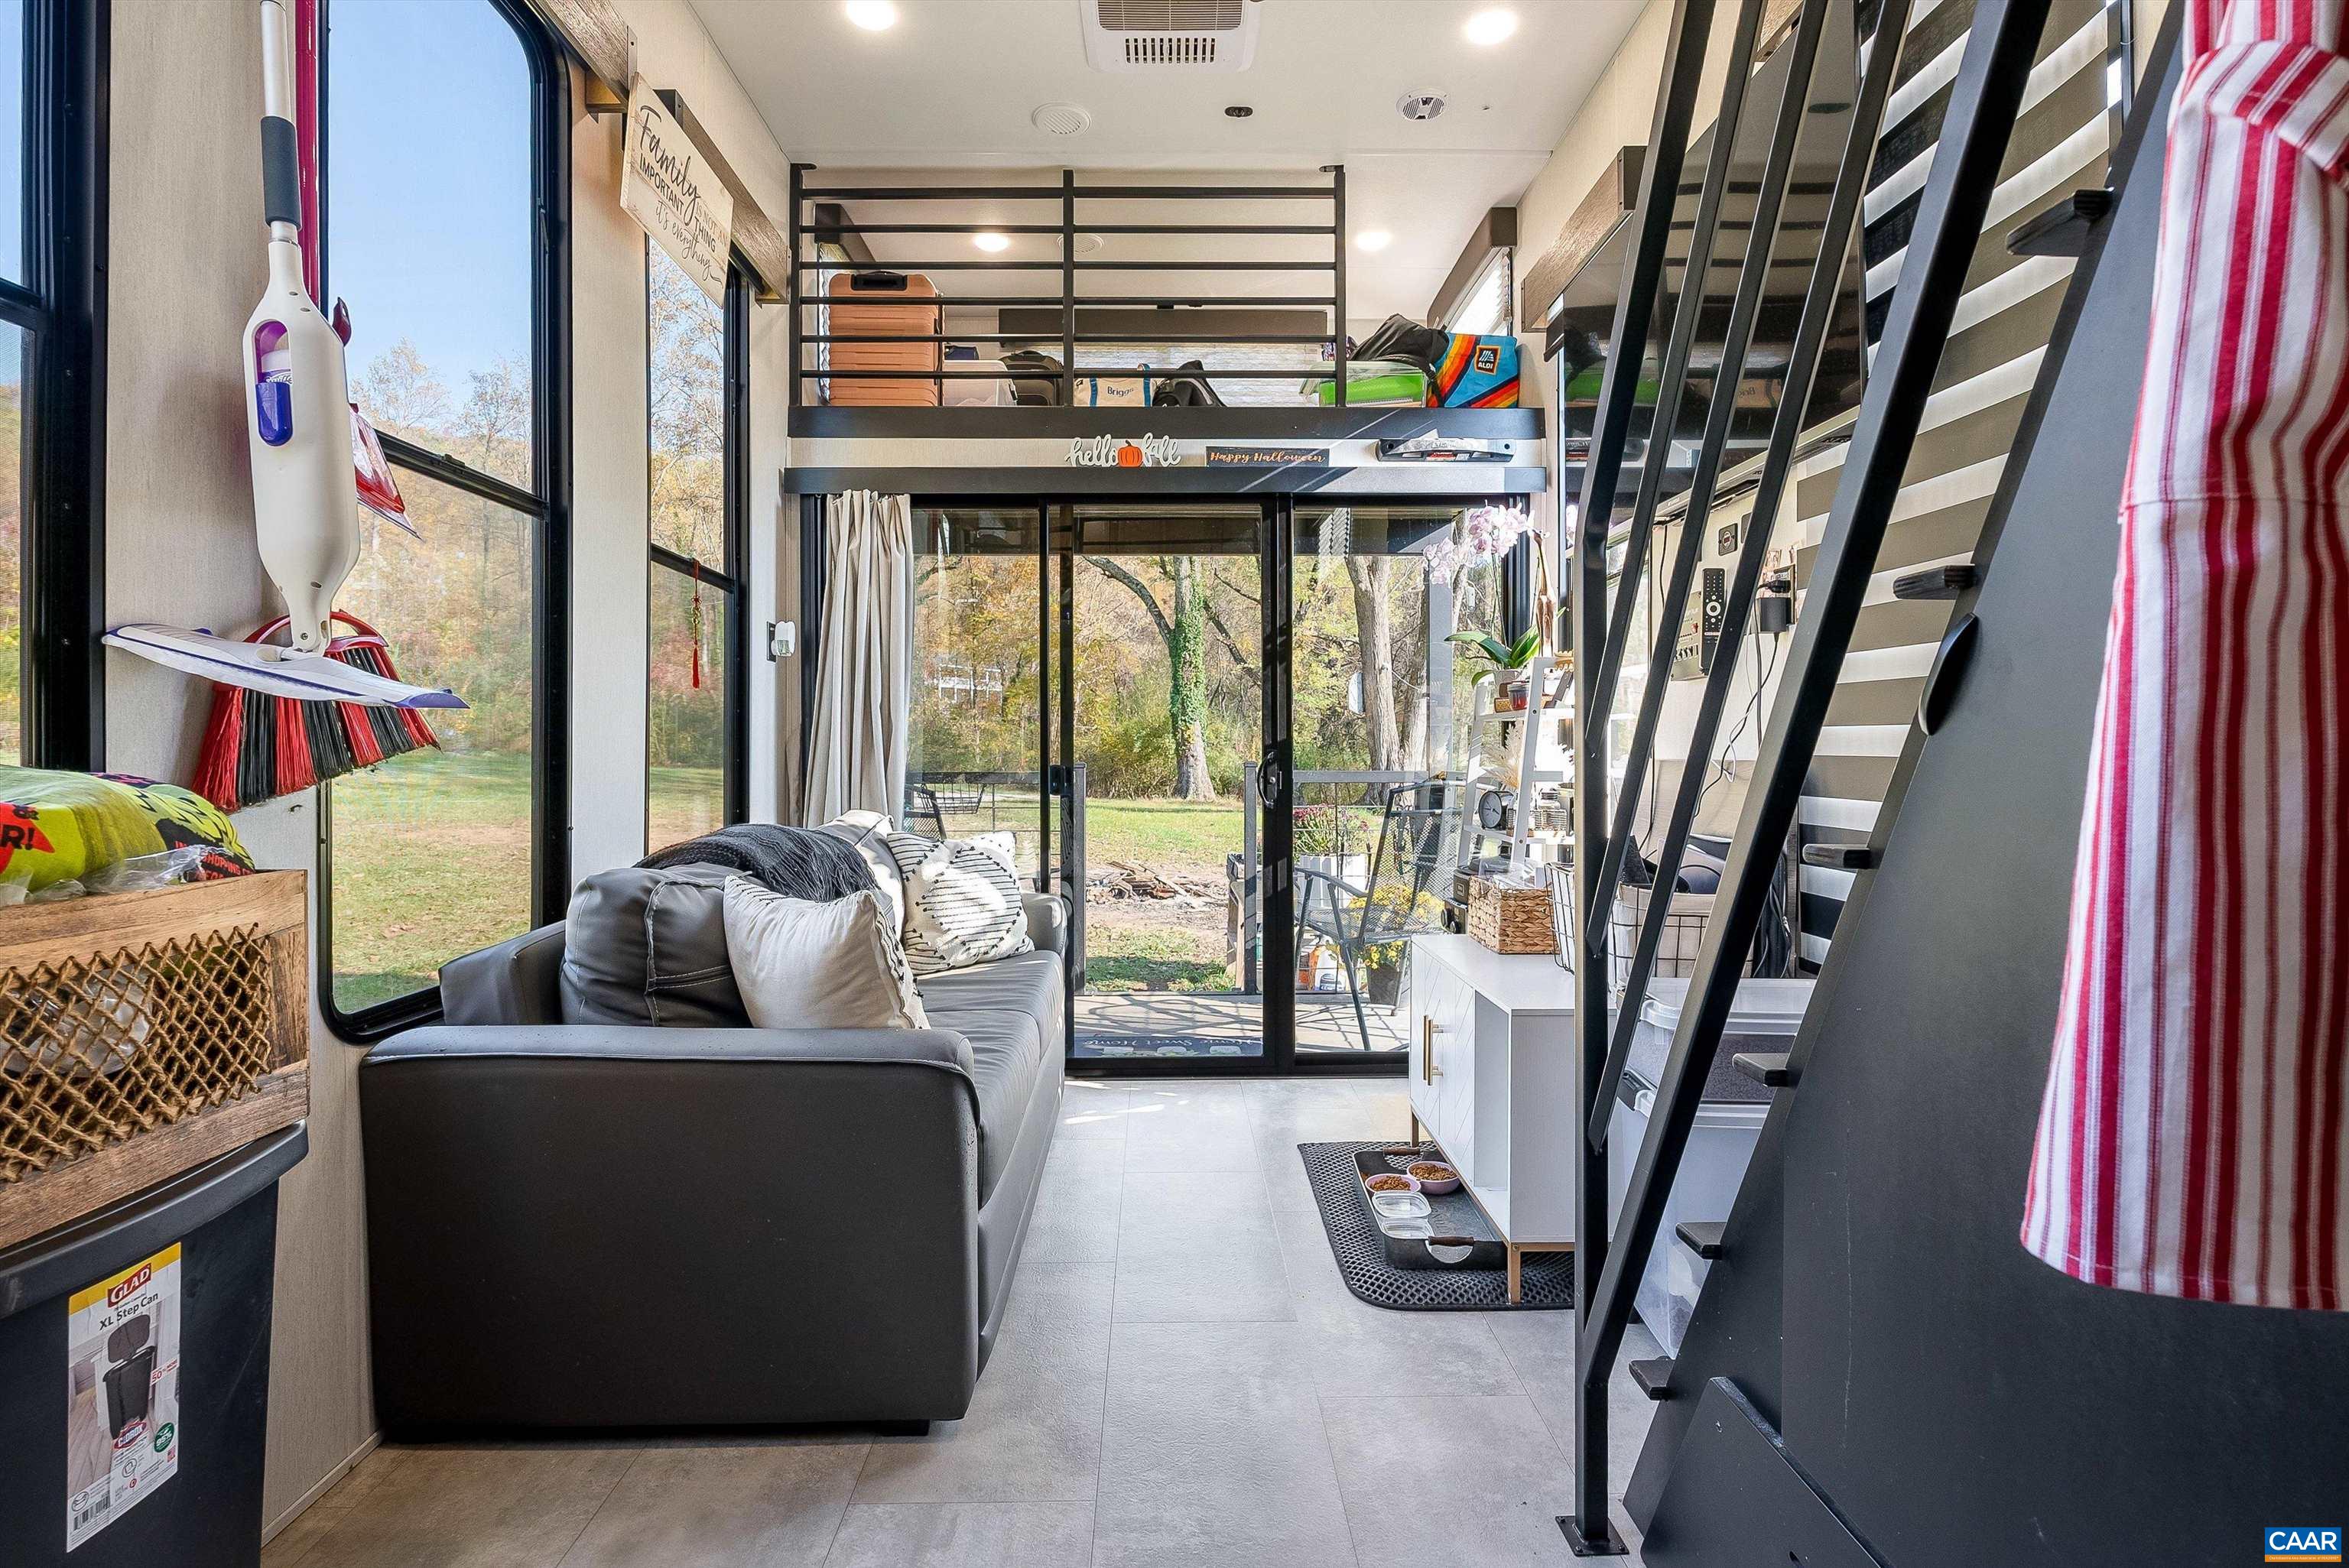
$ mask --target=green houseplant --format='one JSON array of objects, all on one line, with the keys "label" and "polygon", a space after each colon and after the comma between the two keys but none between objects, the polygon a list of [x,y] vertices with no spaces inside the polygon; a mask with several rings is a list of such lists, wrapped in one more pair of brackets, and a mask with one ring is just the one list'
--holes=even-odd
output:
[{"label": "green houseplant", "polygon": [[1463,647],[1464,657],[1488,665],[1496,680],[1495,708],[1523,708],[1527,706],[1527,683],[1523,673],[1541,649],[1539,629],[1531,629],[1506,645],[1488,634],[1467,632],[1452,633],[1446,640]]}]

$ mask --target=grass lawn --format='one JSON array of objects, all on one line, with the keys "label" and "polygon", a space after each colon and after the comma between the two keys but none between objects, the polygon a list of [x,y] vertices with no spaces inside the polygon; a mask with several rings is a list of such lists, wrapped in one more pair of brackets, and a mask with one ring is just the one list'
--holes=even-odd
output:
[{"label": "grass lawn", "polygon": [[1239,852],[1243,846],[1242,808],[1238,799],[1201,802],[1156,798],[1092,799],[1086,801],[1087,860],[1094,867],[1115,861],[1144,865],[1160,873],[1223,881],[1226,855]]},{"label": "grass lawn", "polygon": [[[350,1012],[434,984],[440,963],[518,934],[530,926],[530,769],[527,758],[515,754],[431,751],[400,757],[332,785],[334,835],[333,952],[336,1006]],[[714,827],[721,799],[717,770],[659,769],[652,779],[653,841],[667,844]]]}]

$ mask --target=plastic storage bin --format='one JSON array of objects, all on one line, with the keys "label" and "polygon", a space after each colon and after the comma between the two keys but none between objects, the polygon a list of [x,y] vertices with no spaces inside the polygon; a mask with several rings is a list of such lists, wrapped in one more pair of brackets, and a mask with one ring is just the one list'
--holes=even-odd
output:
[{"label": "plastic storage bin", "polygon": [[[1806,979],[1742,980],[1719,1054],[1635,1296],[1635,1308],[1667,1356],[1676,1356],[1709,1265],[1676,1239],[1675,1229],[1682,1222],[1726,1220],[1768,1111],[1770,1091],[1730,1066],[1735,1052],[1786,1050],[1808,1004],[1813,982]],[[1609,1218],[1619,1221],[1689,987],[1688,980],[1659,978],[1644,1005],[1612,1117],[1609,1143]]]},{"label": "plastic storage bin", "polygon": [[0,1251],[0,1561],[14,1568],[247,1568],[259,1559],[279,1178],[304,1156],[307,1135],[299,1123],[273,1132],[51,1232]]}]

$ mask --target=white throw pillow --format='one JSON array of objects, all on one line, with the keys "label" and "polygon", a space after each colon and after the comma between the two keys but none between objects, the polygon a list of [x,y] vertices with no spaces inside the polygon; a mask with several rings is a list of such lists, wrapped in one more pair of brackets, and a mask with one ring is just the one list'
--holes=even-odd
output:
[{"label": "white throw pillow", "polygon": [[761,1028],[927,1027],[927,1019],[885,900],[871,890],[832,902],[810,902],[781,896],[745,877],[729,878],[723,894],[723,914],[730,963],[751,1023]]},{"label": "white throw pillow", "polygon": [[916,975],[927,975],[1032,951],[1019,880],[1014,871],[1015,841],[1012,832],[979,834],[968,841],[939,841],[911,833],[889,833],[885,840],[903,885],[905,952]]},{"label": "white throw pillow", "polygon": [[824,826],[824,831],[847,841],[864,860],[874,882],[888,906],[893,923],[902,935],[905,923],[905,899],[900,874],[885,841],[895,830],[891,819],[875,812],[862,810],[846,812]]}]

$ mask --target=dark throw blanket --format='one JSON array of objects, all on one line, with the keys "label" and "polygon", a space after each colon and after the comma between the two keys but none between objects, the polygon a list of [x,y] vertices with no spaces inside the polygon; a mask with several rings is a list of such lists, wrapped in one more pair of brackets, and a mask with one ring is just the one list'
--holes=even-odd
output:
[{"label": "dark throw blanket", "polygon": [[782,896],[814,902],[829,902],[873,888],[874,883],[864,859],[851,844],[825,830],[769,824],[740,824],[661,850],[637,862],[644,869],[665,869],[691,864],[717,865],[742,872]]}]

